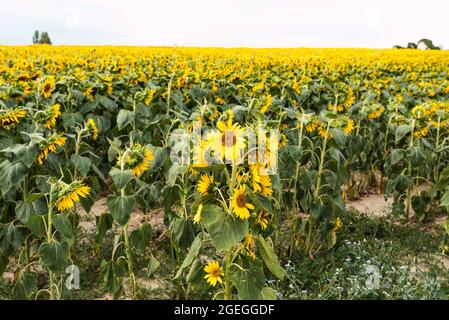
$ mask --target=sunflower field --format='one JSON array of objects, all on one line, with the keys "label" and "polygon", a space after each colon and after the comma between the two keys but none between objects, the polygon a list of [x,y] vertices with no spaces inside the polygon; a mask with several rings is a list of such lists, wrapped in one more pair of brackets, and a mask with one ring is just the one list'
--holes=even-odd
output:
[{"label": "sunflower field", "polygon": [[[332,256],[340,243],[339,234],[346,224],[347,202],[359,198],[373,190],[393,199],[388,217],[404,224],[430,222],[434,216],[447,216],[449,207],[449,53],[444,51],[342,49],[240,49],[156,47],[67,47],[36,45],[0,47],[0,273],[12,274],[9,285],[0,283],[2,294],[12,299],[70,299],[76,297],[66,281],[72,267],[80,268],[81,292],[85,277],[96,278],[103,291],[115,298],[141,298],[142,275],[149,281],[165,273],[165,282],[176,283],[180,298],[197,298],[204,292],[212,299],[277,299],[277,292],[268,279],[286,280],[291,278],[282,261],[302,256],[312,261]],[[89,217],[95,223],[87,234],[80,229]],[[150,221],[157,214],[164,226],[158,231]],[[91,209],[104,198],[104,207],[100,211]],[[86,267],[90,260],[101,261],[94,267]],[[132,222],[138,212],[143,222]],[[442,228],[449,234],[447,219]]]}]

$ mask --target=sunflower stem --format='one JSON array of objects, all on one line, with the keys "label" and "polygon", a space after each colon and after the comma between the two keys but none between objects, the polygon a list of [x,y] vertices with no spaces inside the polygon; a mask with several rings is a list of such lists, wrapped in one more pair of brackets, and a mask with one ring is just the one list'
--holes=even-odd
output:
[{"label": "sunflower stem", "polygon": [[[47,243],[51,245],[52,239],[52,213],[53,209],[52,202],[52,198],[53,188],[51,188],[50,193],[50,198],[49,205],[47,217]],[[55,300],[55,296],[54,289],[55,284],[54,273],[49,269],[48,268],[49,274],[49,282],[50,300]]]},{"label": "sunflower stem", "polygon": [[128,229],[128,222],[123,228],[123,234],[125,245],[126,256],[127,256],[128,271],[130,279],[130,284],[132,296],[132,299],[135,299],[137,295],[136,291],[136,287],[135,276],[133,271],[133,267],[132,258],[130,247]]},{"label": "sunflower stem", "polygon": [[226,252],[225,261],[225,281],[224,296],[224,300],[232,300],[232,284],[229,278],[231,264],[232,262],[232,248]]}]

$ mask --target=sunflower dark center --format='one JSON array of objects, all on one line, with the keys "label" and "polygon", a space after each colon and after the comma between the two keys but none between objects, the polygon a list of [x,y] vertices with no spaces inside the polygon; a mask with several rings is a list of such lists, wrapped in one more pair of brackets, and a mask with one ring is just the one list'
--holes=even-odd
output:
[{"label": "sunflower dark center", "polygon": [[246,206],[247,200],[244,195],[238,195],[236,201],[236,202],[238,206],[238,207],[242,208]]},{"label": "sunflower dark center", "polygon": [[51,86],[48,82],[46,85],[45,83],[44,90],[45,92],[49,92],[51,88]]}]

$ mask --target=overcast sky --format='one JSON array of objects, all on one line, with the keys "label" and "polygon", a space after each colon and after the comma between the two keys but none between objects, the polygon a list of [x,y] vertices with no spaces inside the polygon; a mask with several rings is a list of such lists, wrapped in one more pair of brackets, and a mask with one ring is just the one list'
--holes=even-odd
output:
[{"label": "overcast sky", "polygon": [[183,46],[268,47],[358,47],[389,48],[396,44],[406,45],[410,40],[415,42],[424,37],[432,39],[434,43],[449,48],[449,21],[448,17],[449,1],[445,0],[288,0],[152,0],[145,1],[127,0],[0,0],[0,44],[30,44],[34,29],[48,31],[54,44],[174,45]]}]

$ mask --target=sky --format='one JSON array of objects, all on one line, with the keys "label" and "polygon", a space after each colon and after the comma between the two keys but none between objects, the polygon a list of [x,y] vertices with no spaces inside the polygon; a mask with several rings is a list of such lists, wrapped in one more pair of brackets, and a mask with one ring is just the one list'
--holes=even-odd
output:
[{"label": "sky", "polygon": [[55,45],[91,45],[196,46],[240,47],[346,47],[389,48],[396,44],[405,45],[411,41],[416,42],[423,38],[429,38],[437,44],[449,49],[449,20],[447,16],[449,1],[444,0],[249,0],[56,0],[0,0],[0,44],[30,44],[34,30],[47,31]]}]

